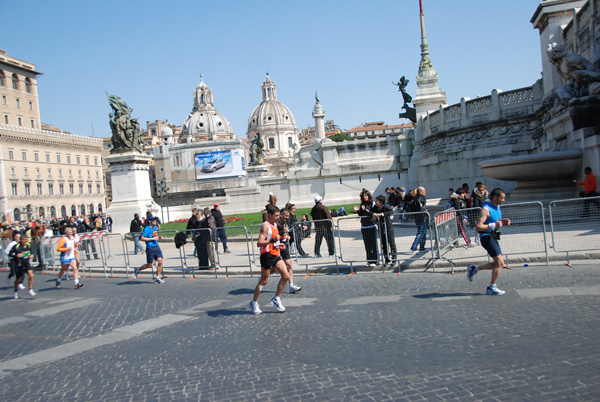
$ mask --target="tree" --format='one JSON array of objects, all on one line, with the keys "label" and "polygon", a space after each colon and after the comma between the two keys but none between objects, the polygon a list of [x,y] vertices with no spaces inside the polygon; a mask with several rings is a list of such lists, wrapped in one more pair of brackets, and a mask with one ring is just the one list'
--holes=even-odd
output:
[{"label": "tree", "polygon": [[338,133],[329,137],[328,138],[335,142],[352,141],[356,140],[355,139],[349,136],[342,133]]}]

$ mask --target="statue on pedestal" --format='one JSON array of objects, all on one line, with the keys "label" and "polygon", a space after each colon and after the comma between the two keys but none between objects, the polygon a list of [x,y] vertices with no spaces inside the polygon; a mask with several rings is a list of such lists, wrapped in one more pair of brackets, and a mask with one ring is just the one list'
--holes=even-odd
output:
[{"label": "statue on pedestal", "polygon": [[131,117],[132,109],[128,107],[124,100],[117,96],[111,95],[107,93],[109,103],[114,113],[109,113],[112,135],[111,140],[113,147],[110,152],[113,153],[134,150],[143,153],[144,147],[142,138],[143,133],[136,118]]},{"label": "statue on pedestal", "polygon": [[254,139],[252,140],[250,148],[250,161],[249,165],[260,165],[264,164],[264,143],[261,138],[261,134],[257,133]]},{"label": "statue on pedestal", "polygon": [[397,83],[395,83],[392,80],[393,85],[398,86],[398,90],[402,93],[404,104],[402,107],[406,112],[399,114],[399,118],[408,118],[411,122],[416,123],[416,109],[408,104],[412,102],[412,96],[406,91],[406,87],[409,82],[403,75]]}]

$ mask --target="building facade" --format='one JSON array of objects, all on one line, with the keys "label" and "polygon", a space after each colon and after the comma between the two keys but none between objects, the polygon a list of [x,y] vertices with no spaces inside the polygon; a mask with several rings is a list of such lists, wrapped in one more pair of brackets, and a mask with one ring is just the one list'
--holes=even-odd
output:
[{"label": "building facade", "polygon": [[47,219],[57,217],[96,213],[105,209],[104,189],[102,169],[102,139],[74,135],[40,123],[36,77],[41,74],[35,70],[35,65],[6,55],[5,51],[0,50],[0,95],[3,99],[0,103],[0,146],[0,218],[19,220],[38,218]]}]

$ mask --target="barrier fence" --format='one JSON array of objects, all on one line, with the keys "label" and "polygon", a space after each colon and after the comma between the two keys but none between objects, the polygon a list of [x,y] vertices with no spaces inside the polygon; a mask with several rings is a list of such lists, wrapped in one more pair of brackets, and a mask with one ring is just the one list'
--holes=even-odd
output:
[{"label": "barrier fence", "polygon": [[[373,219],[368,223],[358,216],[346,216],[331,220],[296,222],[291,229],[290,252],[297,265],[304,265],[308,274],[311,267],[334,267],[339,274],[340,266],[348,268],[352,274],[360,265],[379,266],[383,272],[401,263],[404,269],[418,263],[428,269],[431,264],[435,272],[437,262],[444,261],[450,264],[452,271],[458,262],[465,266],[468,261],[489,261],[486,251],[479,245],[479,237],[474,228],[479,212],[479,207],[465,210],[446,210],[432,215],[427,212],[393,214],[389,218]],[[503,204],[501,208],[503,217],[511,219],[511,225],[502,228],[500,244],[507,263],[519,256],[528,261],[549,264],[551,249],[555,259],[565,255],[568,264],[575,253],[585,254],[585,258],[599,258],[593,253],[600,249],[600,197],[551,201],[546,210],[541,202]],[[260,225],[252,225],[249,231],[243,226],[224,227],[225,237],[216,238],[206,229],[157,231],[162,238],[159,242],[163,255],[163,274],[197,277],[200,271],[218,266],[213,276],[228,275],[233,268],[253,275],[255,269],[260,272],[259,250],[256,246]],[[81,233],[78,249],[82,275],[103,275],[107,277],[132,274],[134,268],[146,264],[145,246],[135,244],[140,233],[114,234],[103,232]],[[36,263],[43,266],[47,273],[57,273],[60,268],[60,253],[56,250],[61,236],[32,238],[35,247]],[[204,244],[200,259],[192,254],[198,244]],[[10,266],[4,251],[0,259],[5,271]],[[177,236],[187,236],[185,244],[175,245]],[[2,238],[3,252],[11,240]],[[229,252],[225,253],[225,238]]]}]

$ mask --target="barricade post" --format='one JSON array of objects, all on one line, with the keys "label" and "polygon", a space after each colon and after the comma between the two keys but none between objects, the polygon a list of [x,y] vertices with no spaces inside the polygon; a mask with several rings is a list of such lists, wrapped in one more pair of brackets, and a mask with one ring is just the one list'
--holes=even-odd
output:
[{"label": "barricade post", "polygon": [[221,267],[225,266],[225,271],[226,275],[229,275],[229,267],[242,267],[249,266],[251,275],[252,275],[252,258],[253,254],[250,249],[252,243],[249,238],[247,228],[244,226],[227,226],[229,227],[220,228],[218,229],[224,230],[227,241],[229,253],[223,256],[226,260],[224,265],[221,258],[221,254],[218,250],[218,240],[215,243],[216,254]]},{"label": "barricade post", "polygon": [[101,248],[106,266],[110,269],[110,277],[116,276],[114,269],[120,269],[125,268],[125,275],[129,277],[129,268],[128,257],[124,238],[125,237],[118,233],[113,233],[103,232],[101,239]]},{"label": "barricade post", "polygon": [[549,212],[552,242],[551,247],[558,253],[566,253],[567,261],[570,265],[570,253],[574,252],[597,251],[600,249],[600,234],[598,228],[600,224],[600,197],[583,197],[583,198],[560,200],[552,201],[549,205]]},{"label": "barricade post", "polygon": [[[377,264],[380,260],[380,242],[379,231],[375,222],[376,220],[371,221],[371,217],[349,216],[345,216],[337,219],[336,226],[336,230],[338,242],[338,255],[341,262],[350,264],[350,271],[354,272],[354,264],[362,263],[369,264]],[[369,219],[370,221],[368,225],[362,220]]]}]

